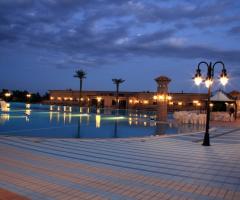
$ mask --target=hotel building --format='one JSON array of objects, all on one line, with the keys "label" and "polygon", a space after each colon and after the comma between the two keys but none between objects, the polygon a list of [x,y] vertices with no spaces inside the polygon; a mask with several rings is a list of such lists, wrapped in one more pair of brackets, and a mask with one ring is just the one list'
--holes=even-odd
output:
[{"label": "hotel building", "polygon": [[[158,97],[156,92],[151,92],[148,91],[144,92],[119,92],[119,107],[123,109],[143,109],[156,110],[157,106]],[[205,109],[207,94],[203,93],[169,93],[167,101],[168,101],[168,107],[169,111],[180,110],[194,110],[198,109],[201,110]],[[114,91],[82,91],[82,105],[87,106],[105,107],[112,108],[116,107],[116,95]],[[48,103],[52,104],[63,105],[79,105],[79,91],[67,90],[49,90],[50,98]]]}]

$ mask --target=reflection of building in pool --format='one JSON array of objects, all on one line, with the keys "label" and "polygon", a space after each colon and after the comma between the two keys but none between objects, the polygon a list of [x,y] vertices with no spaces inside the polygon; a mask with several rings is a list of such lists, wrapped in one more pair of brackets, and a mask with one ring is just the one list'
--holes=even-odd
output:
[{"label": "reflection of building in pool", "polygon": [[101,115],[97,114],[96,117],[95,122],[96,120],[96,128],[100,128],[101,124]]},{"label": "reflection of building in pool", "polygon": [[6,113],[4,113],[0,115],[0,124],[4,124],[5,122],[10,120],[10,115]]},{"label": "reflection of building in pool", "polygon": [[10,110],[10,104],[4,101],[3,102],[0,98],[0,110],[4,112],[9,112]]}]

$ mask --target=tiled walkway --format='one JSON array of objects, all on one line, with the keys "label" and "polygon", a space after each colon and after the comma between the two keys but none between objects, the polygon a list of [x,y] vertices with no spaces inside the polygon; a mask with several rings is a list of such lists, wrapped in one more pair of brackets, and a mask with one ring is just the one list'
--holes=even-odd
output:
[{"label": "tiled walkway", "polygon": [[183,199],[206,200],[229,199],[240,200],[240,129],[234,129],[230,131],[226,129],[213,130],[212,146],[208,147],[203,147],[198,139],[202,138],[202,134],[181,136],[165,138],[153,137],[146,139],[87,140],[67,139],[37,139],[10,137],[6,137],[0,136],[0,188],[8,190],[31,199],[67,199],[117,199],[121,200],[134,199],[149,199],[153,200],[166,199]]},{"label": "tiled walkway", "polygon": [[12,192],[5,189],[0,188],[0,200],[29,200],[29,198],[27,198]]}]

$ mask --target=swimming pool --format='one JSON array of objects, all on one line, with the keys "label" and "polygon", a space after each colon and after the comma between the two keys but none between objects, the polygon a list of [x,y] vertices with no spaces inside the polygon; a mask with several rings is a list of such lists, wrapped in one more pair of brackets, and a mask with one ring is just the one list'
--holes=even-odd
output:
[{"label": "swimming pool", "polygon": [[15,103],[10,103],[10,108],[4,111],[0,111],[0,135],[17,136],[43,137],[62,138],[116,138],[141,137],[154,135],[175,134],[180,134],[186,132],[202,131],[205,128],[201,126],[185,125],[180,125],[173,122],[169,114],[169,123],[158,123],[154,120],[155,116],[155,112],[150,112],[135,110],[120,110],[106,109],[84,108],[75,107],[50,105]]}]

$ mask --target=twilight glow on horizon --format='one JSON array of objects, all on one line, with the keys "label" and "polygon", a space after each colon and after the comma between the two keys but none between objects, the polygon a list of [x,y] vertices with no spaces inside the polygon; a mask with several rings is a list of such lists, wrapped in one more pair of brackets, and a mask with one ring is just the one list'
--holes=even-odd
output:
[{"label": "twilight glow on horizon", "polygon": [[[84,90],[114,90],[116,86],[112,85],[112,78],[121,78],[126,80],[121,86],[121,90],[128,91],[156,91],[155,78],[161,75],[165,75],[171,78],[170,91],[175,92],[197,92],[202,91],[206,92],[206,88],[198,89],[194,84],[192,78],[195,72],[196,66],[200,61],[214,62],[220,60],[224,62],[229,75],[229,84],[223,89],[227,91],[240,90],[240,1],[230,0],[210,0],[206,1],[196,0],[170,1],[148,0],[9,0],[0,0],[0,89],[5,88],[12,90],[16,89],[34,91],[45,92],[50,89],[66,89],[71,88],[77,90],[79,83],[73,76],[75,70],[82,69],[87,72],[87,77],[84,83]],[[221,66],[214,71],[216,79],[221,72]],[[206,68],[202,68],[202,74],[206,75]],[[215,89],[221,88],[220,84],[216,84]]]}]

